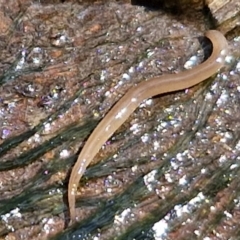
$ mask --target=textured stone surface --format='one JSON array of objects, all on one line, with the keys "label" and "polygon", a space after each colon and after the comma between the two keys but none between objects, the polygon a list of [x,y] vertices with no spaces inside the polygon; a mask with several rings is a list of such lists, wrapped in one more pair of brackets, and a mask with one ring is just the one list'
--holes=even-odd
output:
[{"label": "textured stone surface", "polygon": [[[158,97],[145,101],[103,147],[80,182],[76,208],[79,224],[68,229],[67,185],[70,171],[85,141],[99,121],[112,106],[131,86],[152,76],[186,70],[187,66],[200,63],[211,51],[209,41],[197,38],[203,35],[206,27],[203,13],[190,11],[183,15],[173,15],[160,10],[154,11],[130,4],[125,1],[92,2],[55,1],[50,2],[2,0],[0,6],[2,19],[0,35],[0,167],[0,239],[92,239],[179,239],[236,239],[239,234],[239,153],[240,149],[239,136],[239,99],[240,83],[239,72],[240,38],[236,37],[229,42],[231,55],[228,59],[229,64],[213,79],[191,89]],[[198,43],[205,43],[203,47]]]}]

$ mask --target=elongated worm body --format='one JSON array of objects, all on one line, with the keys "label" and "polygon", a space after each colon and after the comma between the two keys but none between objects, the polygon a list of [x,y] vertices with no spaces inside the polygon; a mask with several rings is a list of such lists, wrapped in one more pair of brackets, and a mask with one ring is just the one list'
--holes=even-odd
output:
[{"label": "elongated worm body", "polygon": [[71,223],[75,221],[75,196],[79,182],[87,167],[101,148],[104,143],[110,138],[117,129],[121,126],[140,104],[144,100],[156,95],[164,93],[176,91],[191,87],[205,80],[217,72],[224,64],[224,60],[227,53],[228,44],[226,38],[218,31],[214,30],[210,30],[206,32],[205,36],[211,40],[213,47],[212,55],[204,62],[192,69],[176,74],[171,74],[154,77],[142,82],[128,90],[126,94],[120,99],[106,115],[94,130],[88,139],[81,152],[78,157],[77,161],[74,166],[71,173],[68,188],[68,199]]}]

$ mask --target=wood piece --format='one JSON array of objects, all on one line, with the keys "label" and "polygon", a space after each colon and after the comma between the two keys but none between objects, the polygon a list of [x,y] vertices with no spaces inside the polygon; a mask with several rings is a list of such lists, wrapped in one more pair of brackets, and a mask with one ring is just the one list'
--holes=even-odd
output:
[{"label": "wood piece", "polygon": [[240,26],[240,1],[238,0],[206,0],[206,5],[210,10],[212,14],[213,20],[214,18],[214,23],[219,30],[224,33],[226,33],[230,31],[235,28]]}]

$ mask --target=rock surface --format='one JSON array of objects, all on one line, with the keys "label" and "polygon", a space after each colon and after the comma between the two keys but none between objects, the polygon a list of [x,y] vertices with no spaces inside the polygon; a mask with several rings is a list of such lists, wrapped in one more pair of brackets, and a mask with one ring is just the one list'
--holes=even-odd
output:
[{"label": "rock surface", "polygon": [[86,172],[79,185],[77,200],[78,224],[68,228],[67,184],[71,169],[88,136],[105,114],[131,86],[150,77],[168,73],[177,73],[199,63],[211,53],[211,47],[208,41],[202,38],[207,27],[206,18],[202,12],[190,11],[183,15],[174,15],[160,9],[154,10],[132,5],[126,1],[86,1],[30,1],[1,0],[0,51],[0,194],[0,239],[7,239],[102,239],[231,239],[239,239],[240,160],[239,122],[240,114],[239,94],[240,88],[240,34],[229,40],[230,52],[226,66],[219,74],[192,89],[153,98],[143,102],[130,118],[105,145]]}]

